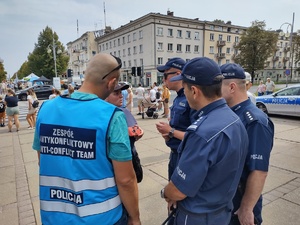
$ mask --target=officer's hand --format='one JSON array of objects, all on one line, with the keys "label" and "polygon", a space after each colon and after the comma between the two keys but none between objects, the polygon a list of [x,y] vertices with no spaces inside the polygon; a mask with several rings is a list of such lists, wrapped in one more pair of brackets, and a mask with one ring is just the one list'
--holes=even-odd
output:
[{"label": "officer's hand", "polygon": [[238,209],[235,214],[237,214],[241,225],[255,225],[254,222],[254,215],[252,211],[250,210],[244,210]]},{"label": "officer's hand", "polygon": [[162,134],[168,134],[171,129],[170,125],[168,123],[160,121],[160,122],[156,124],[156,127],[158,131]]}]

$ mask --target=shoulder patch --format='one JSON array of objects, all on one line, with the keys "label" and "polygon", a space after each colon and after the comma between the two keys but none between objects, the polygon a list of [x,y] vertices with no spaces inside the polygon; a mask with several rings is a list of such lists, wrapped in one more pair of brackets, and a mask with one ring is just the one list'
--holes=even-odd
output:
[{"label": "shoulder patch", "polygon": [[257,120],[254,114],[249,111],[245,111],[245,117],[248,125],[249,124],[252,122],[256,121]]}]

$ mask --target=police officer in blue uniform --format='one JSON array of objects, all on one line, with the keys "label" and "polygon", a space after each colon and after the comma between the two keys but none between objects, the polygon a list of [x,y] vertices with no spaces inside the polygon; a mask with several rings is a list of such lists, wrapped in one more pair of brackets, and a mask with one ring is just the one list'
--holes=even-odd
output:
[{"label": "police officer in blue uniform", "polygon": [[85,81],[79,90],[73,93],[70,98],[58,97],[50,101],[44,102],[39,111],[33,144],[33,148],[38,153],[40,168],[40,195],[41,221],[43,225],[61,225],[65,224],[88,225],[100,224],[105,225],[125,225],[129,224],[140,225],[138,202],[138,191],[136,178],[132,164],[132,158],[126,120],[124,113],[113,105],[103,101],[114,89],[118,81],[122,64],[121,59],[108,54],[97,54],[90,60],[86,72]]},{"label": "police officer in blue uniform", "polygon": [[232,220],[230,225],[239,224],[248,224],[250,225],[263,223],[261,214],[262,208],[262,192],[268,171],[270,154],[273,146],[274,134],[274,127],[273,123],[268,116],[256,107],[247,96],[246,82],[244,69],[240,65],[231,63],[229,64],[225,64],[220,67],[224,78],[222,88],[222,94],[230,107],[240,118],[246,128],[249,139],[249,144],[248,153],[243,171],[237,191],[233,200],[234,208]]},{"label": "police officer in blue uniform", "polygon": [[165,198],[169,205],[177,205],[174,225],[193,225],[198,224],[205,225],[228,224],[231,218],[232,202],[242,171],[247,151],[248,143],[248,139],[245,128],[238,117],[227,105],[221,94],[222,76],[219,66],[211,59],[204,57],[199,57],[191,60],[186,64],[181,74],[172,78],[171,81],[182,80],[185,94],[191,108],[197,110],[195,117],[195,121],[188,127],[183,140],[178,149],[179,158],[178,163],[169,183],[161,192],[161,197]]},{"label": "police officer in blue uniform", "polygon": [[192,115],[193,111],[190,107],[184,93],[184,90],[182,85],[182,81],[170,82],[171,78],[181,73],[181,72],[186,62],[182,59],[177,57],[176,58],[172,58],[163,66],[157,67],[157,70],[164,73],[164,82],[169,89],[177,92],[177,95],[172,104],[170,112],[170,119],[169,123],[165,122],[160,122],[156,124],[157,129],[162,135],[165,138],[166,144],[171,150],[168,168],[168,178],[170,178],[176,166],[177,158],[178,157],[177,150],[187,128],[192,122]]}]

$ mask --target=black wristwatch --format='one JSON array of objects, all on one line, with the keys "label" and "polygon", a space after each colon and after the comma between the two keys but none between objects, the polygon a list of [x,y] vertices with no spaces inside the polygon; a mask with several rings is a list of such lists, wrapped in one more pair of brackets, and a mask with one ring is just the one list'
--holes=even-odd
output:
[{"label": "black wristwatch", "polygon": [[174,134],[175,128],[171,128],[171,129],[168,135],[170,137],[168,138],[173,138],[174,136]]},{"label": "black wristwatch", "polygon": [[164,192],[164,188],[162,189],[160,195],[161,193],[161,198],[165,198]]}]

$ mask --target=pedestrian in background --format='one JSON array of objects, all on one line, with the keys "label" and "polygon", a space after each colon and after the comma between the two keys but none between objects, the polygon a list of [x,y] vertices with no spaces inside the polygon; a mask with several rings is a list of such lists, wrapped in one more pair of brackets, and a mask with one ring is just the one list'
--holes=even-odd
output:
[{"label": "pedestrian in background", "polygon": [[17,97],[12,89],[7,89],[7,94],[4,100],[5,101],[6,109],[6,114],[8,117],[8,126],[9,132],[12,132],[13,120],[16,127],[16,131],[19,131],[20,126],[19,117],[19,116],[18,97]]},{"label": "pedestrian in background", "polygon": [[[131,112],[132,112],[133,104],[133,95],[131,87],[128,87],[127,89],[128,95],[126,108]],[[130,86],[128,84],[124,84],[126,85]]]},{"label": "pedestrian in background", "polygon": [[[140,225],[137,182],[132,164],[132,158],[125,114],[115,106],[105,101],[115,87],[120,77],[121,59],[108,54],[96,54],[89,62],[85,74],[85,81],[78,91],[74,92],[69,98],[57,97],[49,101],[45,101],[39,111],[34,138],[33,147],[38,153],[40,169],[40,200],[42,225],[80,224],[91,225],[97,224],[106,225],[118,224],[123,225],[127,224]],[[49,140],[57,140],[53,142]]]},{"label": "pedestrian in background", "polygon": [[161,100],[163,103],[164,111],[162,115],[163,115],[163,118],[169,118],[169,108],[170,92],[168,88],[167,88],[166,84],[163,84],[163,90]]},{"label": "pedestrian in background", "polygon": [[36,116],[37,108],[34,108],[32,104],[33,104],[34,101],[38,100],[36,95],[32,88],[27,91],[27,92],[28,112],[26,118],[27,121],[29,125],[28,129],[33,129],[35,127],[36,121]]},{"label": "pedestrian in background", "polygon": [[211,59],[204,57],[199,57],[191,60],[184,67],[181,74],[172,78],[171,81],[183,80],[184,91],[190,106],[198,112],[195,114],[195,121],[188,127],[183,140],[178,149],[179,156],[177,165],[169,183],[161,192],[161,196],[168,202],[169,206],[176,206],[175,225],[184,225],[224,225],[229,223],[231,217],[232,203],[232,199],[235,193],[240,178],[247,153],[248,141],[246,130],[238,117],[227,105],[221,94],[221,89],[223,76],[217,63]]},{"label": "pedestrian in background", "polygon": [[0,94],[0,125],[1,127],[5,127],[5,119],[6,115],[5,112],[6,106],[4,101],[3,100],[2,96]]},{"label": "pedestrian in background", "polygon": [[252,79],[251,75],[247,72],[245,72],[246,88],[248,97],[255,106],[256,104],[256,96],[248,90],[252,87]]},{"label": "pedestrian in background", "polygon": [[266,85],[266,95],[272,94],[274,92],[275,88],[275,83],[269,78],[267,78],[267,81],[265,85]]},{"label": "pedestrian in background", "polygon": [[260,81],[260,83],[257,89],[258,96],[260,96],[264,95],[264,94],[266,90],[266,85],[262,82],[264,81]]},{"label": "pedestrian in background", "polygon": [[222,94],[229,106],[240,118],[246,128],[249,141],[248,153],[241,178],[233,202],[234,206],[233,215],[230,225],[235,225],[237,220],[242,224],[256,224],[260,225],[262,222],[262,193],[266,178],[268,173],[269,161],[274,139],[274,126],[270,118],[253,104],[251,102],[247,95],[246,84],[244,69],[239,65],[231,63],[222,65],[221,68],[224,78],[222,88]]},{"label": "pedestrian in background", "polygon": [[139,83],[139,85],[137,86],[139,86],[136,90],[135,94],[137,95],[137,100],[138,110],[138,114],[136,115],[141,115],[142,111],[142,102],[145,96],[145,89],[143,88],[141,83]]},{"label": "pedestrian in background", "polygon": [[50,100],[58,96],[60,96],[60,94],[61,94],[59,90],[54,88],[52,91],[52,93],[49,97],[49,101]]}]

